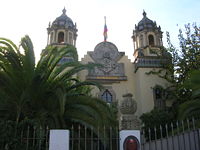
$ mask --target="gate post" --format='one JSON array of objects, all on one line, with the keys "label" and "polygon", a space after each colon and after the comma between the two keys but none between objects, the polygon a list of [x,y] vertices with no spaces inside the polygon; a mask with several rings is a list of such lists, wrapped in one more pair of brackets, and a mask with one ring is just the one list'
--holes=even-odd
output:
[{"label": "gate post", "polygon": [[69,135],[69,130],[50,130],[50,135],[49,146],[49,150],[69,150],[69,140],[70,142]]},{"label": "gate post", "polygon": [[123,130],[121,131],[120,132],[120,150],[141,150],[140,137],[140,131],[138,130]]}]

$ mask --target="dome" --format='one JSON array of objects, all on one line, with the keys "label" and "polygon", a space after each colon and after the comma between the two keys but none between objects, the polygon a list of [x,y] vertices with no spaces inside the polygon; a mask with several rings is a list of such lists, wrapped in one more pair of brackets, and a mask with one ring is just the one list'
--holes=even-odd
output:
[{"label": "dome", "polygon": [[155,28],[156,28],[156,23],[151,20],[148,18],[147,19],[146,13],[144,10],[143,14],[143,18],[138,24],[137,28],[138,30],[142,30],[146,28],[150,29]]},{"label": "dome", "polygon": [[66,9],[64,8],[62,12],[64,13],[60,16],[56,18],[56,19],[52,24],[53,27],[63,27],[68,28],[69,27],[74,28],[75,26],[71,18],[69,18],[66,14]]}]

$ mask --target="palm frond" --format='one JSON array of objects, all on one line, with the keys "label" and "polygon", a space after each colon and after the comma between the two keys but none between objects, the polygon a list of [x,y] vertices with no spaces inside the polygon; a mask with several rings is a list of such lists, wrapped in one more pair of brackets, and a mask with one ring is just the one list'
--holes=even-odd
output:
[{"label": "palm frond", "polygon": [[200,100],[198,99],[194,100],[191,100],[184,103],[179,106],[179,114],[178,118],[183,119],[187,118],[188,117],[193,117],[195,115],[199,115],[200,113]]}]

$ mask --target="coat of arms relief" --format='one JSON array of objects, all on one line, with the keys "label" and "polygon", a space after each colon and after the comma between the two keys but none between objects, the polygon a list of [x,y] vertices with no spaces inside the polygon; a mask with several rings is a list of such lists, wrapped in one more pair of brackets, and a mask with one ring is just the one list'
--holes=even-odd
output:
[{"label": "coat of arms relief", "polygon": [[105,80],[107,76],[110,80],[111,78],[109,77],[113,77],[113,79],[120,80],[126,80],[126,78],[124,70],[124,64],[122,63],[118,63],[118,62],[124,55],[124,53],[118,52],[118,51],[117,47],[113,44],[109,42],[102,42],[96,46],[94,52],[90,52],[89,54],[92,59],[93,59],[95,63],[103,65],[100,67],[96,67],[92,70],[89,72],[88,77],[89,78],[95,79],[95,77],[98,77],[98,79],[101,79],[101,77]]}]

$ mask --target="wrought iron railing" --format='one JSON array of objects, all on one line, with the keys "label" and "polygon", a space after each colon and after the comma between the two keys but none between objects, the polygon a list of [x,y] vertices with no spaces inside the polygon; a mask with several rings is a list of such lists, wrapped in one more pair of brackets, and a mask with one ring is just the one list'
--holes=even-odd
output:
[{"label": "wrought iron railing", "polygon": [[[17,126],[13,127],[15,128],[11,128],[11,127],[6,131],[1,132],[1,134],[5,134],[5,135],[1,135],[0,144],[0,149],[3,150],[48,150],[48,149],[49,142],[48,144],[49,137],[49,131],[48,127],[44,129],[44,128],[41,127],[37,128],[32,126],[28,126],[25,128],[21,128]],[[7,138],[6,136],[7,134]],[[4,138],[2,137],[4,136]]]},{"label": "wrought iron railing", "polygon": [[98,127],[97,129],[91,128],[87,128],[86,126],[82,126],[78,125],[80,126],[72,126],[70,134],[70,150],[119,150],[119,131],[118,127],[114,128],[110,127]]},{"label": "wrought iron railing", "polygon": [[[195,120],[193,117],[192,119],[188,119],[184,121],[173,122],[169,124],[161,125],[159,127],[149,128],[142,128],[141,133],[141,150],[200,150],[200,131],[199,127],[200,123],[199,120]],[[75,125],[70,128],[70,150],[120,150],[119,146],[120,146],[119,128],[107,127],[92,128],[81,125]],[[39,127],[37,128],[32,126],[28,126],[25,128],[19,128],[13,135],[12,141],[6,140],[0,139],[0,149],[3,150],[49,150],[49,127],[43,128]]]},{"label": "wrought iron railing", "polygon": [[200,150],[200,131],[198,124],[199,126],[200,120],[195,120],[193,117],[192,119],[188,119],[184,121],[179,121],[173,122],[169,124],[161,125],[159,127],[149,128],[144,128],[141,132],[141,146],[142,150]]}]

